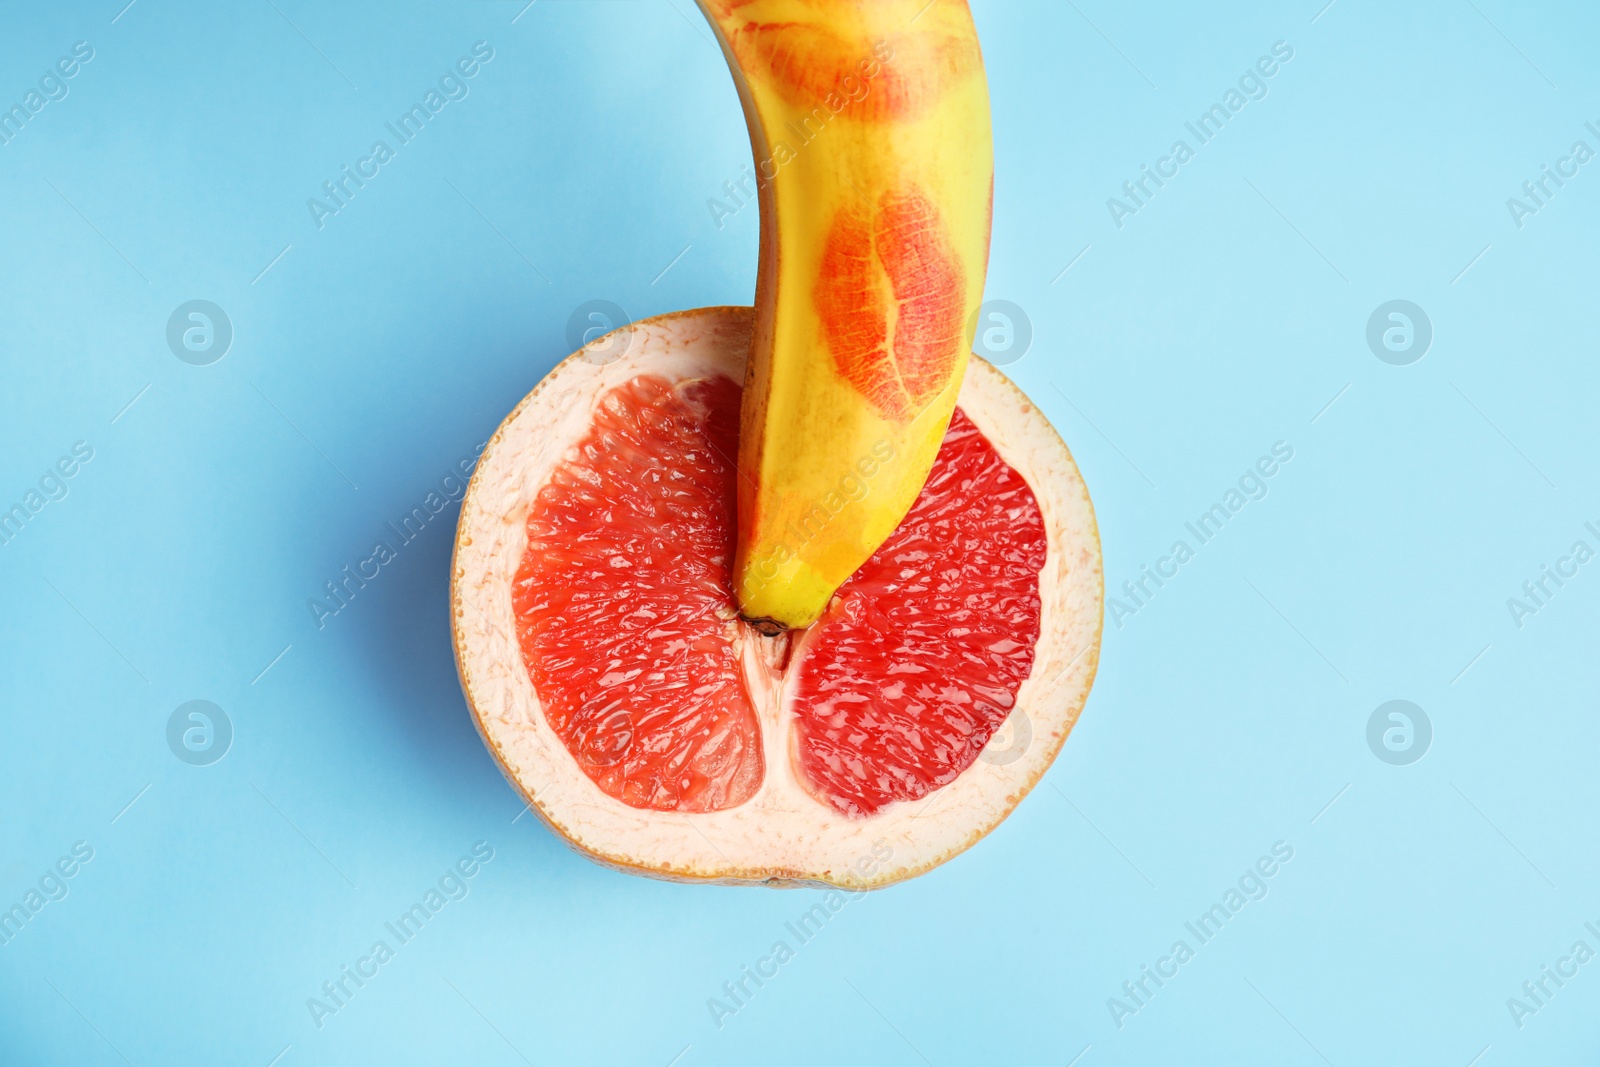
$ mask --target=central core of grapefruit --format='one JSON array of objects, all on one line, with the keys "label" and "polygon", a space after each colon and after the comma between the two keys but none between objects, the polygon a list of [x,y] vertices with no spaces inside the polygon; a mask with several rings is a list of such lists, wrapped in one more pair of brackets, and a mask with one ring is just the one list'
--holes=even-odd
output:
[{"label": "central core of grapefruit", "polygon": [[[838,592],[814,626],[769,638],[739,618],[733,587],[740,385],[722,375],[679,380],[645,374],[610,390],[599,401],[590,427],[540,489],[527,514],[527,547],[515,576],[512,599],[522,659],[552,729],[588,778],[607,795],[635,809],[689,813],[725,811],[755,798],[778,759],[816,800],[847,816],[867,817],[896,802],[919,800],[962,775],[1008,716],[1033,665],[1040,629],[1039,575],[1048,555],[1045,525],[1034,492],[958,407],[924,488],[895,532]],[[763,715],[774,716],[783,745],[763,745]],[[871,458],[865,458],[861,491],[871,492]]]}]

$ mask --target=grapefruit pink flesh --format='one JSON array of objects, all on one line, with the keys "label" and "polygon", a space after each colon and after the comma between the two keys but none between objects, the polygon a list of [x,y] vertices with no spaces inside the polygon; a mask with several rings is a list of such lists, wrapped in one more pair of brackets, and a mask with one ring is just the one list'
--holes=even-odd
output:
[{"label": "grapefruit pink flesh", "polygon": [[967,770],[1011,711],[1018,690],[1031,671],[1040,620],[1039,574],[1048,551],[1041,511],[1030,488],[957,407],[924,490],[896,531],[841,589],[818,623],[802,657],[795,705],[802,768],[816,791],[845,813],[870,816],[888,802],[919,799]]},{"label": "grapefruit pink flesh", "polygon": [[[790,758],[810,795],[848,817],[870,816],[892,802],[917,800],[961,775],[1004,721],[1032,667],[1040,620],[1039,574],[1048,553],[1043,520],[1033,492],[958,408],[925,487],[897,530],[839,591],[819,621],[804,633],[765,638],[738,617],[732,585],[740,387],[724,376],[680,382],[643,374],[602,397],[590,428],[540,490],[527,516],[528,543],[513,586],[513,603],[523,660],[553,730],[591,781],[608,795],[634,808],[695,813],[736,808],[759,792],[768,759]],[[762,752],[760,725],[736,647],[743,641],[795,642],[763,658],[790,679],[794,753]]]},{"label": "grapefruit pink flesh", "polygon": [[725,377],[671,384],[656,376],[642,376],[604,397],[589,431],[538,494],[528,518],[528,547],[514,581],[513,600],[523,658],[552,728],[585,772],[604,792],[633,807],[686,812],[716,811],[748,801],[760,785],[763,769],[759,730],[733,648],[730,604],[739,388]]}]

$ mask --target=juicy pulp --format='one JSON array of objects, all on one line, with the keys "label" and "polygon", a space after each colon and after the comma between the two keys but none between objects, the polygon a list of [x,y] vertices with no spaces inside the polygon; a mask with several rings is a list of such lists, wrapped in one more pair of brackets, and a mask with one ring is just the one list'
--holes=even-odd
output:
[{"label": "juicy pulp", "polygon": [[604,792],[634,807],[691,812],[718,810],[749,800],[763,778],[759,732],[730,639],[730,587],[738,387],[724,377],[673,386],[659,377],[641,377],[604,397],[588,434],[540,492],[528,519],[528,546],[512,592],[523,656],[552,728],[587,774]]},{"label": "juicy pulp", "polygon": [[[767,639],[737,618],[732,569],[739,387],[723,376],[677,382],[645,374],[601,397],[591,426],[540,490],[527,517],[528,542],[512,593],[522,658],[554,732],[593,783],[630,807],[686,812],[719,811],[746,803],[760,790],[768,760],[793,758],[800,782],[816,799],[849,816],[867,817],[893,802],[918,799],[953,780],[970,765],[1005,718],[1032,666],[1040,619],[1039,575],[1047,553],[1043,519],[1031,489],[957,408],[922,493],[888,540],[839,591],[818,623],[805,632]],[[764,659],[781,666],[794,753],[766,751],[738,652],[740,642],[783,642]],[[863,491],[869,492],[872,466],[861,468]]]}]

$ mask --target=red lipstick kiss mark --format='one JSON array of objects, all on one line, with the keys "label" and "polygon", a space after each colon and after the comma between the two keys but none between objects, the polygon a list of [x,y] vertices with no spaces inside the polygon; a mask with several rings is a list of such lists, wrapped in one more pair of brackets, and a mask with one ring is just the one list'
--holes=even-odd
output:
[{"label": "red lipstick kiss mark", "polygon": [[964,272],[936,206],[915,190],[883,194],[875,216],[860,208],[846,207],[836,214],[827,236],[813,298],[832,357],[841,375],[887,417],[902,424],[911,420],[947,385],[964,340]]},{"label": "red lipstick kiss mark", "polygon": [[[737,26],[738,12],[750,0],[713,0],[713,12],[720,16],[741,68],[767,71],[786,100],[805,108],[824,107],[862,121],[883,121],[915,117],[936,102],[950,86],[982,70],[982,59],[975,39],[937,26],[937,18],[867,46],[829,23],[840,18],[840,0],[812,0],[810,20],[778,22],[748,20]],[[948,6],[965,12],[965,0],[943,0]]]}]

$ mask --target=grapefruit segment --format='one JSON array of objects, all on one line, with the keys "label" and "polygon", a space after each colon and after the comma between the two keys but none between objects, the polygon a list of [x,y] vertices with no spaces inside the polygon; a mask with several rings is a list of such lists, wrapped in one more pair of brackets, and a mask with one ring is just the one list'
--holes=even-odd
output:
[{"label": "grapefruit segment", "polygon": [[800,659],[795,707],[800,765],[816,793],[845,814],[870,816],[892,801],[917,800],[953,780],[970,766],[1015,705],[1015,695],[1032,668],[1040,620],[1039,575],[1048,554],[1043,520],[1033,493],[958,407],[923,491],[895,533],[842,588],[818,624]]},{"label": "grapefruit segment", "polygon": [[732,457],[736,452],[739,388],[726,377],[671,383],[658,376],[641,376],[609,393],[598,406],[592,426],[540,491],[527,517],[528,546],[515,578],[513,601],[523,658],[552,728],[589,778],[606,794],[638,808],[704,813],[746,802],[762,781],[761,737],[733,649],[730,598],[735,499]]}]

